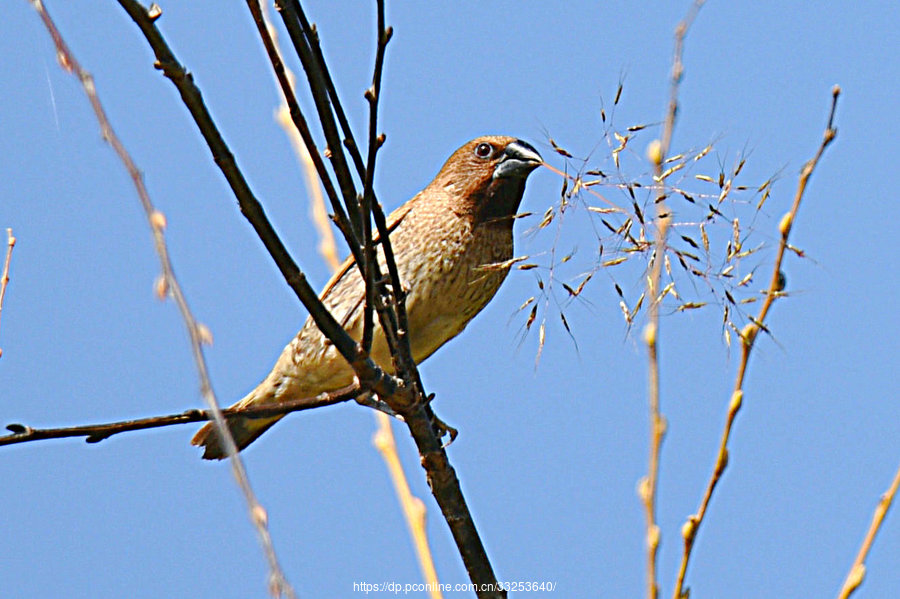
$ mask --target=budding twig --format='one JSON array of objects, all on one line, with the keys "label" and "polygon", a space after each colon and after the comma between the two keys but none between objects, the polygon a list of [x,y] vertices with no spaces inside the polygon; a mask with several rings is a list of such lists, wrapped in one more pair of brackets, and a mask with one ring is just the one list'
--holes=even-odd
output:
[{"label": "budding twig", "polygon": [[666,429],[666,421],[661,412],[660,403],[660,365],[659,348],[661,288],[662,274],[667,245],[668,232],[671,222],[671,212],[665,204],[666,195],[663,170],[670,147],[678,110],[678,95],[684,69],[682,60],[685,37],[704,0],[696,0],[687,15],[676,27],[670,83],[670,96],[660,140],[652,142],[646,154],[654,166],[655,177],[658,184],[654,203],[656,207],[654,246],[645,292],[649,302],[647,320],[644,331],[644,339],[648,352],[648,399],[650,415],[650,438],[648,473],[639,486],[639,494],[645,509],[646,520],[647,572],[647,599],[657,599],[659,592],[657,569],[657,557],[660,540],[660,531],[656,518],[656,509],[661,447]]},{"label": "budding twig", "polygon": [[891,505],[900,485],[900,468],[898,468],[890,487],[881,497],[873,515],[872,521],[859,551],[839,593],[838,599],[847,599],[862,583],[866,572],[865,561],[877,533],[881,526],[885,516]]},{"label": "budding twig", "polygon": [[741,356],[727,417],[720,443],[716,462],[697,512],[689,517],[682,530],[684,548],[673,598],[680,599],[685,596],[684,580],[697,532],[703,521],[715,488],[728,464],[728,444],[734,420],[743,403],[744,393],[743,386],[750,355],[759,332],[765,329],[764,321],[775,299],[783,295],[784,277],[781,267],[786,251],[789,247],[788,238],[810,178],[825,150],[835,138],[837,132],[834,126],[834,119],[840,87],[834,85],[830,111],[823,138],[814,156],[802,168],[792,206],[779,223],[780,240],[769,286],[760,310],[741,331]]},{"label": "budding twig", "polygon": [[[61,66],[79,79],[97,118],[104,140],[109,143],[129,173],[151,228],[165,283],[179,310],[189,334],[192,352],[200,381],[201,394],[207,404],[220,439],[223,443],[230,460],[233,475],[244,496],[249,512],[270,567],[270,587],[293,597],[294,593],[284,576],[277,559],[268,529],[264,509],[255,496],[211,385],[202,345],[209,334],[195,319],[174,273],[164,236],[165,218],[154,206],[144,184],[141,172],[114,131],[97,94],[91,74],[82,68],[71,52],[40,0],[32,0],[32,4],[39,14],[56,47]],[[160,14],[158,7],[153,7],[149,12],[136,2],[128,0],[127,4],[135,15],[139,14],[151,27]]]}]

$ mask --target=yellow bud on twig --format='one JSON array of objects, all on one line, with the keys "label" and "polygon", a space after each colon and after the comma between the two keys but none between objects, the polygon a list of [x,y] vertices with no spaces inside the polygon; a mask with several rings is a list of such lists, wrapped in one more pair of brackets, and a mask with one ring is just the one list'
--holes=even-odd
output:
[{"label": "yellow bud on twig", "polygon": [[786,237],[789,233],[791,228],[794,215],[793,212],[787,212],[782,218],[779,224],[779,230],[782,236]]},{"label": "yellow bud on twig", "polygon": [[155,209],[150,216],[150,221],[152,226],[156,229],[162,231],[166,229],[167,223],[165,215],[161,212]]},{"label": "yellow bud on twig", "polygon": [[655,165],[659,165],[663,162],[662,149],[661,143],[658,139],[651,141],[647,148],[646,153],[647,158]]}]

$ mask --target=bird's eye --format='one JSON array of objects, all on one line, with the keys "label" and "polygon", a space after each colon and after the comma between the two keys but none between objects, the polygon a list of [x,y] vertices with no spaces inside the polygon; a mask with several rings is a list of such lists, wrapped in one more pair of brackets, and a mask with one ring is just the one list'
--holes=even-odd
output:
[{"label": "bird's eye", "polygon": [[480,158],[484,159],[492,155],[494,148],[488,143],[479,143],[476,147],[474,151],[475,155]]}]

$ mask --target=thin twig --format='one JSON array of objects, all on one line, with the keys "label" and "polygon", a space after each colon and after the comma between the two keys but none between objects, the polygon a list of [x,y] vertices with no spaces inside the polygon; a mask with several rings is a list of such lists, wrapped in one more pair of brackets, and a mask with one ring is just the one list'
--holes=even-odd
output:
[{"label": "thin twig", "polygon": [[334,112],[344,136],[343,144],[348,151],[356,169],[357,174],[361,180],[365,178],[366,168],[344,110],[323,54],[317,31],[314,24],[310,24],[303,11],[302,6],[298,4],[299,11],[297,16],[304,31],[315,61],[319,65],[326,92],[331,101]]},{"label": "thin twig", "polygon": [[302,8],[296,0],[276,0],[276,6],[280,12],[290,39],[300,60],[306,75],[327,144],[329,158],[343,198],[356,237],[361,240],[362,236],[361,216],[356,188],[346,160],[339,134],[321,65],[314,55],[308,38],[316,36],[314,29],[301,25]]},{"label": "thin twig", "polygon": [[[374,173],[374,164],[365,167],[359,150],[323,55],[317,29],[308,20],[299,2],[280,0],[279,4],[285,9],[284,18],[299,20],[300,28],[305,43],[294,42],[304,66],[304,55],[316,74],[308,78],[312,94],[321,98],[317,105],[332,107],[344,137],[343,144],[347,149],[356,167],[359,177],[365,181],[369,172]],[[392,292],[397,314],[396,326],[383,327],[389,346],[398,348],[414,381],[422,389],[420,378],[409,351],[403,348],[408,347],[408,329],[405,305],[405,292],[400,281],[388,234],[385,215],[381,206],[374,194],[374,189],[364,190],[363,198],[371,192],[370,208],[381,240],[386,265],[391,278]],[[378,15],[377,47],[373,81],[374,96],[367,94],[370,104],[370,118],[377,115],[377,104],[380,97],[380,84],[385,48],[392,34],[392,29],[384,26],[384,4],[381,0],[377,5]],[[372,135],[378,129],[370,122],[369,154],[373,159],[384,138],[380,136],[373,138],[377,143],[373,151]],[[320,118],[330,121],[333,116],[330,109],[320,114]],[[323,127],[327,138],[336,129],[332,126]],[[369,281],[371,276],[363,273],[364,280]],[[381,278],[376,270],[373,274],[375,279]],[[385,311],[380,309],[380,318],[384,318]],[[363,219],[369,213],[363,209]],[[403,372],[404,368],[397,367],[397,372]],[[334,143],[329,138],[329,148]]]},{"label": "thin twig", "polygon": [[442,595],[426,531],[426,509],[422,501],[411,492],[406,476],[399,458],[392,430],[390,416],[382,412],[375,412],[378,427],[372,441],[381,455],[388,469],[411,535],[422,574],[432,599],[441,599]]},{"label": "thin twig", "polygon": [[[370,106],[367,158],[361,207],[363,217],[365,246],[370,265],[376,263],[375,251],[371,241],[372,234],[369,215],[374,213],[381,238],[391,281],[395,312],[398,321],[394,331],[397,338],[396,350],[400,359],[398,371],[414,375],[414,383],[422,394],[423,390],[416,366],[412,359],[407,334],[408,327],[405,306],[405,293],[396,266],[383,212],[374,192],[375,156],[385,140],[384,134],[379,134],[377,127],[378,106],[381,95],[381,85],[385,52],[393,33],[392,27],[386,27],[384,0],[377,0],[377,40],[372,85],[364,94]],[[388,468],[412,537],[422,573],[433,599],[440,599],[442,595],[425,528],[426,509],[423,502],[412,494],[398,455],[390,417],[382,412],[375,412],[378,428],[374,441]],[[376,292],[375,269],[367,269],[367,295],[364,319],[363,348],[370,349],[374,324],[372,316]],[[343,112],[334,92],[327,69],[323,68],[336,111],[340,121]],[[350,134],[344,139],[353,142],[349,147],[352,156],[356,146]]]},{"label": "thin twig", "polygon": [[[462,494],[458,480],[449,462],[439,437],[435,416],[425,398],[416,366],[409,349],[408,328],[404,304],[404,292],[395,263],[384,215],[373,193],[371,208],[391,282],[391,294],[376,294],[375,299],[382,330],[394,361],[394,369],[404,381],[404,389],[409,395],[405,398],[378,392],[379,397],[404,419],[416,443],[430,487],[450,528],[471,580],[479,586],[481,597],[506,596],[505,592],[499,589],[489,560]],[[350,177],[341,170],[347,165],[341,153],[334,113],[342,114],[339,98],[328,89],[328,69],[318,48],[318,33],[306,18],[302,8],[297,0],[277,0],[285,26],[304,67],[331,154],[332,164],[340,182]],[[381,16],[377,44],[385,46],[389,38]],[[345,145],[352,155],[357,149],[347,126]],[[383,58],[383,48],[376,56],[376,69],[372,84],[380,79],[380,63]],[[352,214],[346,189],[350,186],[342,182],[341,186],[348,211]],[[364,280],[371,284],[372,279],[363,271]],[[380,300],[386,295],[394,300],[387,303]],[[381,281],[378,270],[374,270],[375,280]],[[375,261],[370,268],[377,269],[379,264]],[[370,133],[376,131],[375,127],[370,127]],[[368,214],[360,213],[364,220]]]},{"label": "thin twig", "polygon": [[847,599],[862,583],[866,573],[865,560],[886,515],[900,486],[900,468],[898,468],[890,487],[881,497],[873,515],[872,521],[863,542],[838,596],[838,599]]},{"label": "thin twig", "polygon": [[660,407],[660,373],[659,340],[660,322],[659,307],[664,295],[660,293],[664,259],[667,248],[668,233],[671,222],[671,213],[666,203],[666,195],[662,172],[670,146],[678,111],[678,95],[684,69],[682,60],[685,36],[703,4],[703,0],[696,0],[687,15],[677,26],[674,37],[673,61],[670,82],[670,94],[661,139],[652,143],[648,151],[649,158],[653,162],[656,179],[658,183],[655,200],[656,212],[654,245],[645,293],[650,302],[643,337],[648,349],[648,400],[650,416],[649,453],[648,475],[640,481],[639,494],[644,506],[646,523],[647,568],[646,573],[647,599],[657,599],[659,592],[657,568],[657,558],[660,541],[660,530],[656,518],[656,509],[661,447],[667,426]]},{"label": "thin twig", "polygon": [[[405,293],[396,267],[384,214],[373,194],[371,208],[379,234],[390,279],[394,311],[380,303],[376,304],[384,333],[395,362],[395,371],[406,381],[414,401],[407,404],[398,404],[393,397],[379,394],[405,421],[416,443],[429,484],[453,535],[472,582],[478,584],[480,597],[506,596],[505,592],[499,589],[489,560],[461,491],[459,482],[449,462],[439,438],[435,433],[435,418],[429,404],[422,401],[425,396],[418,372],[409,347],[408,326],[404,302]],[[328,98],[335,107],[335,112],[342,114],[337,96],[329,96],[326,82],[329,78],[327,66],[321,58],[321,53],[315,51],[318,45],[318,35],[305,16],[297,0],[277,0],[287,29],[306,69],[311,91],[318,99],[316,105],[329,107]],[[331,121],[333,115],[330,109],[318,111],[328,143],[333,155],[337,146],[335,125]],[[379,82],[383,49],[390,36],[380,15],[379,21],[378,45],[383,48],[377,53],[373,85]],[[345,144],[352,155],[357,145],[353,142]],[[370,117],[373,101],[379,98],[370,95]],[[376,129],[370,125],[370,142]],[[300,28],[293,22],[294,17],[300,20]],[[397,321],[392,323],[391,316],[395,314]],[[379,5],[379,12],[383,11],[383,6]],[[339,165],[333,161],[336,171]],[[347,139],[352,139],[348,130]]]},{"label": "thin twig", "polygon": [[[3,268],[0,277],[0,315],[2,315],[2,309],[8,284],[10,279],[9,276],[12,253],[16,242],[16,238],[13,235],[11,228],[7,228],[7,250]],[[2,348],[0,348],[0,357],[2,357]]]},{"label": "thin twig", "polygon": [[[287,136],[303,169],[304,181],[310,200],[312,222],[320,237],[319,252],[333,273],[341,266],[334,234],[331,228],[332,221],[328,215],[320,185],[320,178],[310,153],[293,121],[287,99],[283,93],[281,103],[276,113],[276,120]],[[283,54],[279,42],[277,31],[271,21],[268,11],[269,3],[262,3],[262,17],[272,42],[272,46],[285,73],[288,86],[294,96],[296,95],[296,76],[284,63],[282,58]]]},{"label": "thin twig", "polygon": [[[374,178],[377,153],[385,138],[383,134],[379,134],[377,128],[377,120],[383,65],[386,47],[392,35],[392,29],[385,26],[384,0],[377,0],[377,43],[372,86],[364,93],[369,105],[369,129],[367,158],[361,207],[364,242],[366,250],[367,265],[377,265],[371,225],[371,214],[374,201]],[[376,298],[376,268],[366,268],[366,299],[364,309],[364,318],[362,344],[366,351],[370,351],[374,332],[374,310]]]},{"label": "thin twig", "polygon": [[225,420],[221,412],[210,381],[202,345],[209,336],[205,328],[197,322],[192,313],[176,277],[169,257],[164,235],[166,223],[164,215],[154,207],[144,184],[142,175],[113,129],[96,92],[93,78],[76,60],[40,0],[30,0],[42,19],[57,48],[57,54],[62,67],[76,76],[80,81],[98,120],[103,138],[110,144],[130,175],[151,228],[166,288],[173,298],[181,314],[189,334],[192,352],[200,381],[201,393],[212,415],[220,439],[224,441],[226,452],[229,456],[233,474],[243,494],[269,566],[270,572],[270,590],[274,596],[295,596],[280,567],[268,529],[266,513],[252,489]]},{"label": "thin twig", "polygon": [[255,22],[262,41],[272,64],[273,70],[282,92],[282,98],[287,107],[290,118],[306,146],[307,154],[312,162],[329,198],[334,214],[334,222],[343,234],[352,254],[359,261],[362,256],[360,248],[360,240],[356,234],[338,195],[313,138],[312,133],[294,94],[294,86],[281,57],[281,53],[275,41],[274,32],[265,19],[259,0],[247,0],[248,7]]},{"label": "thin twig", "polygon": [[[341,144],[335,114],[343,115],[343,110],[330,82],[330,76],[318,45],[318,33],[307,19],[299,2],[288,0],[279,0],[278,7],[289,36],[303,66],[327,144],[332,167],[339,184],[352,223],[353,237],[345,235],[365,284],[364,325],[360,347],[366,355],[371,348],[374,321],[372,315],[373,309],[378,309],[383,331],[391,348],[396,335],[397,327],[390,309],[379,298],[383,295],[376,292],[375,282],[382,280],[375,254],[373,238],[371,231],[370,209],[363,210],[356,193],[356,188],[343,150],[345,146],[358,153],[348,125],[344,122],[345,144]],[[293,115],[295,102],[290,91],[285,91],[286,81],[278,78]],[[260,30],[277,75],[278,69],[265,34]],[[317,151],[304,134],[304,139],[311,154]],[[383,60],[383,48],[377,54],[377,63]],[[379,46],[386,45],[388,37],[383,40],[379,36]],[[370,190],[370,204],[374,193]],[[247,1],[252,6],[255,2]]]},{"label": "thin twig", "polygon": [[781,267],[788,245],[789,235],[809,181],[824,152],[834,139],[837,132],[834,126],[834,118],[840,91],[840,86],[834,86],[830,111],[823,138],[813,158],[806,163],[801,171],[797,188],[791,208],[782,218],[779,224],[780,240],[773,269],[765,299],[758,313],[741,331],[741,356],[727,416],[720,443],[716,462],[698,511],[689,517],[682,528],[684,548],[673,598],[678,599],[685,597],[684,580],[697,532],[702,523],[714,491],[728,463],[728,444],[734,420],[742,405],[744,392],[743,386],[750,355],[759,332],[764,329],[764,321],[775,299],[783,295],[784,277]]},{"label": "thin twig", "polygon": [[[377,134],[377,119],[378,105],[381,95],[381,84],[386,47],[393,34],[393,28],[385,26],[385,11],[384,0],[377,0],[377,43],[372,86],[365,94],[370,106],[369,134],[366,171],[363,200],[366,207],[370,210],[378,231],[391,283],[391,295],[397,321],[393,329],[392,355],[396,363],[396,370],[402,374],[407,382],[415,386],[420,396],[424,397],[425,391],[416,365],[413,359],[409,339],[409,327],[405,301],[406,291],[400,278],[390,239],[384,212],[374,193],[373,183],[377,151],[384,142],[384,134]],[[428,419],[435,419],[430,407],[426,404],[425,408]],[[356,141],[352,141],[350,150],[352,155]],[[339,106],[339,102],[335,98],[334,103]]]},{"label": "thin twig", "polygon": [[[349,223],[320,157],[308,126],[296,99],[294,89],[269,26],[266,22],[258,0],[246,0],[271,63],[293,122],[306,145],[307,153],[316,163],[319,176],[325,186],[335,212],[335,221],[343,233],[366,285],[365,320],[364,333],[360,349],[363,355],[368,355],[371,348],[373,323],[372,310],[376,296],[375,281],[381,278],[378,270],[368,211],[356,226],[362,226],[362,248],[360,239]],[[300,30],[298,23],[289,28],[294,37],[299,37],[294,42],[295,48],[304,48],[306,60],[315,62],[308,45],[304,30]],[[331,121],[331,127],[323,126],[327,135],[329,131],[337,131],[329,108],[324,114],[320,113],[320,121]],[[330,106],[326,89],[313,90],[316,96],[327,96],[317,104],[317,108]],[[333,165],[336,170],[347,167],[346,161],[338,160],[331,151]],[[287,22],[294,18],[293,7],[282,11],[282,18]],[[360,210],[359,203],[346,202],[348,211]],[[309,77],[310,86],[322,85],[321,78]],[[395,336],[392,332],[396,327],[384,327],[389,340]],[[336,144],[337,152],[342,153],[342,145]],[[328,71],[323,67],[318,67],[319,72]]]},{"label": "thin twig", "polygon": [[[65,427],[40,429],[17,423],[5,426],[14,434],[0,436],[0,446],[51,439],[82,437],[89,443],[96,443],[120,433],[214,420],[213,412],[206,410],[190,409],[182,413],[116,422]],[[330,393],[324,393],[314,397],[295,399],[274,404],[256,405],[243,408],[228,408],[219,410],[226,421],[235,418],[262,418],[324,407],[354,399],[362,393],[359,385],[353,385]]]},{"label": "thin twig", "polygon": [[[361,355],[368,355],[372,338],[372,309],[374,301],[379,295],[375,293],[375,281],[381,279],[377,261],[367,258],[375,253],[368,212],[362,215],[360,205],[355,196],[351,199],[347,195],[357,193],[337,134],[337,127],[331,107],[340,105],[337,98],[330,98],[325,83],[327,68],[310,49],[317,40],[317,34],[306,21],[299,4],[289,3],[279,7],[282,17],[296,50],[307,73],[310,89],[315,99],[319,118],[329,145],[329,155],[341,188],[347,210],[350,214],[351,223],[346,223],[342,207],[335,194],[330,179],[319,157],[317,165],[317,171],[325,186],[335,212],[335,221],[343,232],[366,286],[366,301],[365,305],[368,336],[364,334],[360,348]],[[306,145],[311,157],[318,157],[318,151],[298,104],[278,51],[264,21],[258,0],[248,0],[248,4],[271,62],[292,118]],[[389,343],[396,337],[396,325],[382,326]],[[379,314],[382,321],[392,321],[387,306],[378,303]],[[383,240],[384,247],[389,244]],[[383,61],[383,50],[380,55]]]}]

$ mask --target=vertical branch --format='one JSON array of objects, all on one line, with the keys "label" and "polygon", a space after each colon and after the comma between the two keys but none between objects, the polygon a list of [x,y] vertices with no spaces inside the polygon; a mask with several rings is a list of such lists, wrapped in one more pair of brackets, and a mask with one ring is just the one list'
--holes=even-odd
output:
[{"label": "vertical branch", "polygon": [[781,267],[788,244],[788,238],[809,181],[825,150],[835,138],[834,118],[838,99],[841,92],[839,85],[832,88],[832,101],[827,123],[822,140],[815,155],[803,167],[791,208],[782,218],[779,224],[780,240],[773,269],[765,299],[756,316],[741,330],[741,356],[727,416],[720,443],[716,462],[697,513],[689,516],[682,528],[684,548],[673,598],[680,599],[685,596],[684,580],[697,532],[704,518],[714,491],[728,463],[728,443],[735,418],[742,405],[744,393],[743,385],[751,353],[760,330],[766,330],[764,322],[775,299],[783,295],[785,280]]},{"label": "vertical branch", "polygon": [[[346,160],[335,120],[331,102],[326,87],[324,75],[320,63],[316,60],[299,17],[302,11],[297,0],[276,0],[276,4],[295,50],[300,60],[306,75],[327,144],[328,153],[350,220],[354,234],[360,239],[362,235],[361,215],[356,188]],[[315,35],[314,31],[310,30],[309,35]]]},{"label": "vertical branch", "polygon": [[[61,66],[79,79],[98,121],[104,140],[109,143],[129,174],[150,225],[162,272],[162,278],[157,290],[162,297],[170,293],[180,312],[189,334],[192,353],[200,381],[201,393],[212,414],[216,429],[229,457],[234,477],[243,494],[270,569],[269,585],[272,595],[294,597],[294,591],[286,579],[280,566],[268,529],[266,511],[255,496],[224,417],[219,406],[210,381],[202,345],[210,341],[210,334],[206,327],[196,321],[175,275],[164,236],[166,221],[164,215],[154,207],[143,180],[143,176],[119,138],[114,131],[97,94],[92,76],[76,60],[40,0],[31,0],[55,44]],[[151,20],[158,17],[158,13],[146,13]]]},{"label": "vertical branch", "polygon": [[408,526],[423,577],[428,587],[431,599],[441,599],[442,595],[426,531],[426,509],[424,503],[411,492],[406,476],[399,458],[391,426],[391,417],[382,412],[376,412],[375,415],[378,428],[372,441],[381,455],[387,467]]},{"label": "vertical branch", "polygon": [[346,212],[338,197],[337,193],[313,138],[312,133],[296,99],[292,82],[289,77],[271,31],[264,17],[258,0],[247,0],[248,6],[270,60],[291,120],[306,147],[307,155],[312,162],[329,198],[334,214],[334,221],[343,234],[352,254],[359,261],[362,256],[360,249],[360,241]]},{"label": "vertical branch", "polygon": [[[426,518],[426,508],[423,502],[411,492],[406,475],[400,462],[391,426],[391,419],[384,412],[376,411],[375,416],[377,429],[374,439],[374,443],[386,464],[410,532],[423,576],[430,589],[432,599],[439,599],[442,595],[439,589],[437,575],[425,528]],[[340,267],[330,222],[327,218],[323,198],[318,185],[319,180],[308,151],[291,121],[290,111],[285,97],[278,111],[278,120],[287,134],[305,170],[305,182],[312,203],[313,223],[320,236],[319,251],[331,270],[335,271]],[[358,152],[354,152],[355,144],[347,141],[353,139],[338,98],[334,92],[330,77],[325,69],[326,79],[338,119],[344,129],[345,145],[358,161],[361,174],[374,173],[374,164],[367,169],[363,166]],[[384,44],[380,41],[390,35],[390,30],[384,30],[382,9],[378,29],[379,40],[373,84],[379,90],[384,51]],[[276,50],[281,54],[277,41],[277,37],[263,9],[263,17]],[[290,70],[285,69],[290,86],[293,90],[294,77]],[[366,177],[366,191],[371,192],[371,178]],[[313,44],[314,51],[318,56],[321,51],[318,44]],[[374,121],[370,125],[370,133],[376,130]],[[365,215],[370,204],[362,209]],[[376,92],[373,99],[377,100],[380,94]]]},{"label": "vertical branch", "polygon": [[[9,274],[12,254],[16,241],[11,228],[7,228],[7,250],[3,268],[0,277],[0,315],[2,315],[2,309],[8,283],[10,279]],[[2,357],[2,348],[0,348],[0,357]]]},{"label": "vertical branch", "polygon": [[287,283],[307,310],[322,333],[333,343],[335,348],[351,366],[363,384],[381,394],[390,395],[398,389],[394,378],[386,374],[366,355],[326,308],[289,253],[268,219],[262,206],[253,193],[204,103],[201,92],[193,82],[193,78],[179,62],[154,24],[159,12],[149,12],[136,0],[117,0],[139,28],[156,56],[155,65],[175,86],[209,148],[215,162],[223,174],[238,202],[241,212],[251,225],[275,263]]},{"label": "vertical branch", "polygon": [[[383,331],[390,347],[394,347],[397,327],[390,309],[382,303],[375,301],[379,298],[375,283],[381,280],[378,263],[375,257],[374,241],[371,229],[370,210],[362,210],[342,147],[335,118],[335,111],[343,115],[325,63],[318,46],[318,35],[314,27],[310,25],[299,3],[295,0],[279,0],[277,4],[286,28],[303,67],[327,143],[333,170],[341,188],[345,203],[352,222],[355,239],[351,243],[356,264],[365,282],[364,332],[359,349],[367,356],[371,347],[374,324],[372,309],[378,309]],[[379,49],[376,70],[380,78],[381,64],[389,35],[379,35]],[[356,146],[349,131],[349,126],[345,125],[345,132],[348,136],[346,145],[354,155]],[[252,6],[256,1],[247,0]],[[381,238],[382,244],[390,243]],[[357,167],[362,162],[358,158]],[[383,28],[383,12],[381,23]]]},{"label": "vertical branch", "polygon": [[900,486],[900,469],[899,467],[888,490],[882,495],[873,515],[872,521],[855,560],[839,593],[838,599],[847,599],[862,583],[866,573],[865,560],[884,519]]},{"label": "vertical branch", "polygon": [[[367,253],[367,264],[372,265],[377,264],[374,245],[372,241],[371,214],[374,201],[374,177],[377,152],[384,142],[385,136],[377,132],[377,120],[383,65],[386,47],[392,35],[392,28],[385,28],[384,0],[377,0],[377,43],[372,85],[364,94],[369,104],[369,127],[367,161],[365,172],[363,193],[361,205],[364,242]],[[364,309],[364,321],[362,343],[363,347],[367,352],[371,348],[374,325],[373,312],[376,297],[375,268],[366,268],[366,299]],[[385,240],[390,236],[385,235]]]},{"label": "vertical branch", "polygon": [[318,65],[324,87],[344,136],[343,145],[347,148],[360,179],[365,179],[365,167],[351,128],[339,98],[324,57],[316,28],[308,20],[301,5],[297,2],[295,8],[300,24],[310,48],[312,57]]},{"label": "vertical branch", "polygon": [[[378,39],[372,86],[365,94],[370,106],[369,139],[368,144],[366,174],[364,189],[364,201],[374,220],[382,243],[382,248],[391,283],[393,304],[397,321],[395,329],[396,343],[392,351],[398,371],[418,388],[420,395],[424,395],[424,390],[417,367],[412,357],[409,341],[409,328],[405,302],[406,293],[399,275],[389,235],[386,219],[382,208],[374,194],[373,183],[376,153],[384,142],[384,134],[377,135],[377,110],[381,92],[381,86],[385,49],[393,34],[393,28],[385,26],[385,13],[384,0],[377,0],[377,35]],[[430,418],[434,417],[429,406],[425,411]]]},{"label": "vertical branch", "polygon": [[[304,181],[310,200],[312,222],[320,237],[319,252],[332,272],[337,271],[341,264],[338,254],[334,233],[331,228],[332,221],[328,215],[320,186],[320,177],[312,157],[293,120],[287,98],[282,94],[281,103],[276,113],[276,120],[287,136],[303,169]],[[286,76],[287,86],[295,96],[296,76],[284,65],[277,34],[268,14],[268,4],[261,4],[262,18],[280,65]]]},{"label": "vertical branch", "polygon": [[648,149],[648,156],[653,164],[656,182],[654,251],[651,255],[645,295],[649,300],[648,319],[643,336],[648,352],[648,398],[650,417],[649,453],[648,474],[639,483],[639,494],[644,506],[646,526],[647,562],[647,599],[657,599],[659,592],[657,569],[657,557],[660,540],[660,532],[656,517],[657,495],[661,447],[667,425],[660,408],[659,307],[662,300],[661,288],[662,272],[667,246],[668,233],[671,222],[671,214],[666,204],[666,194],[662,168],[669,150],[678,111],[678,94],[684,70],[682,59],[685,37],[704,0],[695,0],[687,16],[677,25],[674,37],[673,61],[670,83],[670,94],[661,139],[653,142]]}]

